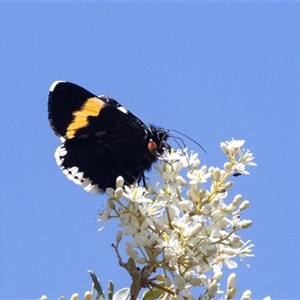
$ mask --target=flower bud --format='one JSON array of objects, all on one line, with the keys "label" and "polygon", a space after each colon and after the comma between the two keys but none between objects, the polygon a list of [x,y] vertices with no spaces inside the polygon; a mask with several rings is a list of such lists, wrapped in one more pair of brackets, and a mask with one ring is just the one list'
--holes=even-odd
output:
[{"label": "flower bud", "polygon": [[239,243],[238,243],[232,247],[241,248],[243,247],[245,243],[241,240],[240,239]]},{"label": "flower bud", "polygon": [[227,288],[229,289],[234,287],[236,283],[236,275],[235,273],[231,273],[228,277],[227,282]]},{"label": "flower bud", "polygon": [[226,211],[228,211],[230,213],[235,209],[235,205],[234,207],[232,203],[231,203],[227,206]]},{"label": "flower bud", "polygon": [[93,296],[91,292],[90,291],[86,291],[88,292],[85,292],[84,297],[85,300],[92,300],[92,296]]},{"label": "flower bud", "polygon": [[223,167],[226,172],[230,172],[232,168],[231,164],[229,162],[225,162],[223,166]]},{"label": "flower bud", "polygon": [[219,206],[220,202],[220,200],[216,198],[213,198],[210,203],[211,203],[212,206],[215,207]]},{"label": "flower bud", "polygon": [[251,300],[252,292],[250,290],[246,290],[243,294],[241,298],[241,300]]},{"label": "flower bud", "polygon": [[116,189],[114,193],[114,195],[116,199],[120,199],[123,195],[123,189],[120,187],[116,188]]},{"label": "flower bud", "polygon": [[242,199],[242,195],[240,194],[239,194],[235,196],[232,203],[233,203],[234,206],[236,206],[240,203]]},{"label": "flower bud", "polygon": [[123,188],[124,182],[124,180],[122,176],[118,176],[120,177],[117,177],[116,182],[116,187],[119,188],[117,187],[122,188]]},{"label": "flower bud", "polygon": [[226,226],[227,228],[229,224],[228,219],[225,218],[219,221],[219,226],[220,224],[221,229],[225,230]]},{"label": "flower bud", "polygon": [[218,209],[216,209],[211,215],[211,217],[215,219],[216,220],[220,221],[225,217],[225,213],[222,211]]},{"label": "flower bud", "polygon": [[227,143],[226,145],[223,141],[222,143],[221,141],[220,146],[223,152],[227,155],[229,154],[228,148]]},{"label": "flower bud", "polygon": [[251,300],[251,297],[249,296],[243,296],[239,299],[242,300]]},{"label": "flower bud", "polygon": [[212,206],[208,204],[207,204],[203,206],[202,205],[201,211],[205,214],[209,214],[212,210]]},{"label": "flower bud", "polygon": [[229,255],[229,256],[233,256],[237,253],[236,252],[234,249],[230,248],[226,247],[228,248],[224,248],[222,251],[223,253]]},{"label": "flower bud", "polygon": [[215,168],[216,167],[211,166],[210,168],[209,166],[208,173],[210,173],[210,176],[212,176],[213,172]]},{"label": "flower bud", "polygon": [[223,274],[222,272],[218,272],[214,274],[213,279],[217,281],[218,281],[222,278]]},{"label": "flower bud", "polygon": [[71,297],[70,299],[73,300],[78,300],[79,298],[79,294],[78,293],[74,293]]},{"label": "flower bud", "polygon": [[201,232],[202,228],[203,227],[201,223],[199,223],[195,225],[191,233],[192,238],[193,237],[196,236]]},{"label": "flower bud", "polygon": [[243,220],[242,224],[242,228],[245,229],[251,226],[252,225],[252,221],[250,220]]},{"label": "flower bud", "polygon": [[230,245],[236,245],[240,242],[241,238],[239,236],[235,235],[233,237],[232,235],[229,239],[230,243]]},{"label": "flower bud", "polygon": [[230,189],[233,185],[233,181],[229,181],[225,183],[224,187],[226,190]]},{"label": "flower bud", "polygon": [[196,286],[201,286],[202,284],[202,280],[199,278],[191,278],[189,282],[190,282],[191,285]]},{"label": "flower bud", "polygon": [[199,277],[201,280],[203,284],[207,289],[209,284],[208,283],[207,276],[203,274],[202,273]]},{"label": "flower bud", "polygon": [[218,290],[218,286],[216,281],[214,279],[213,281],[210,285],[208,290],[208,294],[210,298],[214,298],[214,297]]},{"label": "flower bud", "polygon": [[192,277],[194,274],[194,272],[188,271],[183,275],[183,276],[187,283],[188,282],[189,282]]},{"label": "flower bud", "polygon": [[110,188],[107,188],[105,192],[109,198],[113,198],[114,196],[114,189],[113,189],[109,187]]},{"label": "flower bud", "polygon": [[243,201],[239,208],[240,210],[241,211],[249,207],[250,203],[250,201],[246,200],[244,201]]},{"label": "flower bud", "polygon": [[136,259],[134,260],[136,264],[145,264],[146,262],[147,261],[143,258],[142,258],[136,257],[138,258],[134,258]]},{"label": "flower bud", "polygon": [[133,259],[137,258],[138,256],[136,252],[130,247],[126,247],[126,252],[128,255],[129,256]]},{"label": "flower bud", "polygon": [[213,172],[213,177],[214,181],[218,181],[217,182],[220,180],[221,176],[221,172],[219,168],[215,168]]},{"label": "flower bud", "polygon": [[123,235],[123,232],[122,231],[118,231],[117,233],[116,240],[118,244],[122,239]]},{"label": "flower bud", "polygon": [[201,200],[206,198],[206,190],[205,189],[201,189],[199,192],[199,196]]},{"label": "flower bud", "polygon": [[181,276],[177,275],[178,276],[174,276],[174,283],[175,283],[177,287],[181,288],[185,288],[184,287],[186,283],[185,279]]},{"label": "flower bud", "polygon": [[227,292],[228,299],[233,299],[237,293],[238,292],[237,288],[233,287],[234,288],[230,288]]}]

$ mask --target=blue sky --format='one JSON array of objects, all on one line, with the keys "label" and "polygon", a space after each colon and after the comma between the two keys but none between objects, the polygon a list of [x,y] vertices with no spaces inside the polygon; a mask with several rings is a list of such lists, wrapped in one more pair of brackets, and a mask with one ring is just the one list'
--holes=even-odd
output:
[{"label": "blue sky", "polygon": [[86,271],[93,269],[106,287],[107,280],[112,279],[118,289],[130,283],[124,271],[119,269],[114,251],[110,246],[114,239],[116,224],[110,223],[104,231],[98,232],[97,213],[105,204],[105,197],[88,194],[65,177],[56,165],[53,154],[60,142],[49,127],[47,116],[47,102],[48,90],[53,81],[62,79],[79,84],[94,93],[112,96],[146,122],[181,131],[199,142],[206,149],[207,155],[195,144],[185,141],[189,148],[199,152],[202,164],[222,166],[226,159],[219,147],[220,142],[233,138],[246,140],[245,146],[254,153],[258,167],[249,169],[251,175],[236,178],[233,193],[240,193],[252,203],[243,216],[253,220],[253,226],[243,234],[246,241],[249,237],[255,245],[255,257],[248,260],[249,269],[241,263],[237,270],[239,290],[252,289],[254,300],[269,295],[274,299],[299,299],[299,246],[300,240],[299,217],[300,213],[299,196],[300,143],[299,139],[300,113],[300,3],[244,3],[238,2],[166,3],[15,3],[1,2],[0,6],[1,70],[1,95],[0,126],[1,130],[0,231],[0,299],[36,299],[44,294],[56,299],[63,294],[68,297],[75,292],[82,294],[90,287],[90,279]]}]

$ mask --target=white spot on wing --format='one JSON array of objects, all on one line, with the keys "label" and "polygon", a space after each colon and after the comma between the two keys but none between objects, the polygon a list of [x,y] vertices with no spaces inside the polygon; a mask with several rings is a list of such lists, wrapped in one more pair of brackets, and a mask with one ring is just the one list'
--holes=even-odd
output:
[{"label": "white spot on wing", "polygon": [[66,177],[69,173],[68,169],[66,169],[62,167],[62,171],[64,175],[65,173]]},{"label": "white spot on wing", "polygon": [[69,174],[69,169],[66,175],[68,179],[74,181],[76,183],[74,180],[74,176],[70,173]]},{"label": "white spot on wing", "polygon": [[117,109],[126,114],[129,112],[122,106],[119,106]]},{"label": "white spot on wing", "polygon": [[68,179],[72,181],[76,184],[81,186],[85,190],[88,192],[95,193],[99,193],[104,192],[99,187],[97,184],[93,184],[93,182],[89,179],[91,178],[84,177],[84,172],[80,172],[78,167],[74,166],[69,168],[65,168],[63,165],[64,158],[67,154],[67,150],[65,148],[63,144],[57,148],[54,155],[55,156],[56,162]]},{"label": "white spot on wing", "polygon": [[78,172],[76,175],[77,179],[81,181],[82,183],[83,181],[84,173],[82,172]]},{"label": "white spot on wing", "polygon": [[70,169],[69,167],[69,171],[74,177],[78,172],[79,171],[78,167],[71,167]]},{"label": "white spot on wing", "polygon": [[58,83],[62,82],[66,82],[64,81],[57,81],[53,82],[49,89],[50,92],[54,92],[53,91]]},{"label": "white spot on wing", "polygon": [[81,181],[77,178],[73,177],[75,178],[71,179],[75,184],[80,185],[81,185]]},{"label": "white spot on wing", "polygon": [[92,193],[101,193],[102,191],[97,184],[93,184],[91,180],[88,178],[84,178],[84,173],[82,172],[78,172],[78,167],[64,168],[62,165],[61,167],[62,171],[66,176],[68,179],[72,181],[76,184],[81,186],[86,191]]},{"label": "white spot on wing", "polygon": [[97,184],[93,185],[91,182],[90,184],[83,188],[88,192],[94,193],[98,193],[102,192],[102,191]]},{"label": "white spot on wing", "polygon": [[67,152],[63,145],[59,146],[56,150],[54,154],[55,160],[56,158],[56,163],[60,166],[62,165],[64,158],[64,157],[67,153]]},{"label": "white spot on wing", "polygon": [[82,178],[80,186],[81,185],[85,190],[86,186],[87,186],[91,183],[89,179],[87,178]]}]

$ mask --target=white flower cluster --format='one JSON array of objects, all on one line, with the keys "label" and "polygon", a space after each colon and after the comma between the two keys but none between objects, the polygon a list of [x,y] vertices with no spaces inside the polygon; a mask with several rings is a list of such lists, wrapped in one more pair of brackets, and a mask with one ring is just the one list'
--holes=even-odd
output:
[{"label": "white flower cluster", "polygon": [[[253,256],[251,252],[254,245],[249,241],[244,242],[237,232],[250,226],[253,222],[241,218],[240,213],[249,206],[249,201],[243,200],[242,195],[228,197],[228,191],[233,185],[232,177],[248,173],[246,166],[255,166],[251,152],[242,148],[245,141],[239,140],[232,140],[221,144],[221,148],[228,158],[222,169],[214,167],[201,166],[197,153],[188,154],[186,150],[169,153],[162,156],[160,165],[155,166],[156,171],[160,174],[163,183],[145,188],[137,186],[126,187],[121,177],[117,179],[117,186],[115,190],[109,188],[106,192],[109,197],[107,208],[99,213],[99,220],[105,223],[112,218],[118,218],[122,230],[117,233],[117,248],[123,236],[127,235],[126,252],[136,265],[143,267],[142,272],[147,271],[147,275],[143,274],[142,287],[151,287],[151,291],[161,291],[160,297],[166,299],[232,299],[237,293],[235,273],[228,276],[226,289],[222,290],[220,281],[223,274],[221,269],[225,266],[230,269],[237,267],[237,262],[233,258],[238,257],[243,260],[248,256]],[[241,296],[243,300],[251,299],[251,292],[247,291]],[[196,290],[198,295],[193,295]]]}]

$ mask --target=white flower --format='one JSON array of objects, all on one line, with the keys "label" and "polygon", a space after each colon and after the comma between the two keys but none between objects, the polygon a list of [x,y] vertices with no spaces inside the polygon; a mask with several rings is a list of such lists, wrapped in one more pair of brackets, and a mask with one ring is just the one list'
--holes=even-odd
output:
[{"label": "white flower", "polygon": [[226,141],[226,143],[228,147],[228,148],[233,149],[238,149],[242,147],[244,145],[245,141],[246,140],[234,140],[233,137],[231,141]]},{"label": "white flower", "polygon": [[240,173],[238,174],[248,175],[249,173],[250,172],[246,171],[245,166],[244,164],[240,162],[240,163],[235,164],[232,169],[234,173]]},{"label": "white flower", "polygon": [[217,273],[221,271],[224,265],[230,269],[237,268],[237,263],[231,259],[232,257],[232,256],[225,254],[220,254],[213,263],[214,265],[213,267],[214,273]]},{"label": "white flower", "polygon": [[202,166],[201,169],[197,170],[193,170],[193,171],[187,173],[187,176],[190,180],[189,184],[194,185],[202,185],[202,184],[207,182],[207,180],[210,176],[210,173],[207,173],[207,168],[206,166]]},{"label": "white flower", "polygon": [[[251,221],[243,219],[240,215],[249,205],[249,200],[237,208],[243,199],[241,195],[228,199],[229,194],[228,189],[233,186],[233,181],[228,181],[228,177],[235,173],[248,174],[247,167],[256,165],[253,161],[254,157],[250,151],[242,149],[245,140],[232,140],[221,144],[222,149],[228,157],[228,161],[223,164],[223,168],[213,166],[209,168],[205,165],[201,166],[197,153],[187,153],[187,149],[168,152],[159,158],[160,164],[154,165],[155,169],[161,177],[159,182],[147,189],[136,185],[130,187],[124,186],[123,190],[108,191],[109,197],[109,205],[105,212],[100,213],[100,219],[105,222],[112,218],[118,218],[123,235],[127,235],[126,252],[137,263],[154,270],[174,281],[167,286],[171,290],[176,288],[177,295],[165,299],[179,299],[183,295],[188,299],[193,299],[191,288],[195,286],[204,288],[201,299],[217,299],[216,295],[223,293],[219,281],[222,276],[222,268],[234,269],[239,266],[234,259],[238,257],[243,261],[248,256],[254,256],[251,253],[253,245],[249,245],[249,241],[245,242],[235,233],[251,225]],[[228,295],[236,294],[236,288],[232,286],[227,291]],[[123,180],[119,178],[120,186]]]},{"label": "white flower", "polygon": [[244,149],[240,149],[239,153],[239,157],[240,157],[239,161],[245,165],[253,166],[257,166],[257,164],[253,162],[254,158],[253,154],[248,150],[245,151]]},{"label": "white flower", "polygon": [[236,252],[236,253],[240,258],[246,265],[248,268],[250,265],[246,263],[245,259],[248,255],[248,257],[252,257],[255,255],[251,253],[254,246],[253,244],[248,245],[251,241],[252,240],[248,240],[242,247],[237,249]]}]

